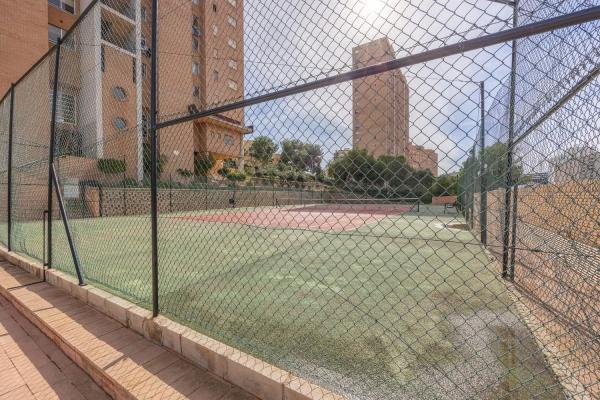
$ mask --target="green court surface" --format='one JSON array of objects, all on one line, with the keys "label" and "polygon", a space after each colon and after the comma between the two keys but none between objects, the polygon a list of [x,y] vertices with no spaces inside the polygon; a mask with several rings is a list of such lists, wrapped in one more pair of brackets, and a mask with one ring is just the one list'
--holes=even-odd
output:
[{"label": "green court surface", "polygon": [[[456,214],[443,214],[443,208],[423,207],[420,212],[385,216],[376,221],[342,232],[205,221],[179,218],[240,211],[224,210],[161,214],[159,221],[159,302],[162,313],[215,338],[352,398],[503,398],[509,391],[513,398],[562,398],[562,391],[525,325],[521,322],[499,272],[470,232],[445,226],[465,221]],[[86,280],[148,308],[150,301],[150,216],[134,216],[71,220]],[[20,223],[15,226],[16,247],[41,259],[42,223]],[[55,222],[54,267],[74,273],[61,222]],[[315,217],[309,211],[302,218]]]}]

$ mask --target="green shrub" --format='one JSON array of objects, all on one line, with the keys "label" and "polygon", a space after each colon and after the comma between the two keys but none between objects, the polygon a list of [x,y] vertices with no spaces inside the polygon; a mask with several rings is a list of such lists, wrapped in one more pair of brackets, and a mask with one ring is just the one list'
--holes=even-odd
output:
[{"label": "green shrub", "polygon": [[125,160],[112,159],[110,158],[103,159],[97,159],[97,167],[100,172],[108,174],[113,174],[124,173],[126,170],[126,164]]},{"label": "green shrub", "polygon": [[192,171],[185,169],[177,169],[177,173],[181,176],[185,178],[188,178],[193,176],[194,175]]}]

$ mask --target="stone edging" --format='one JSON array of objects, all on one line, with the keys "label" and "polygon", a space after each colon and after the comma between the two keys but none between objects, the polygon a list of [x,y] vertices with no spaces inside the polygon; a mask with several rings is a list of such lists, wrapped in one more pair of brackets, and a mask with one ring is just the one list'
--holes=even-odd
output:
[{"label": "stone edging", "polygon": [[[245,353],[237,349],[215,340],[163,316],[152,318],[151,312],[130,302],[90,285],[80,287],[74,277],[54,269],[45,270],[46,282],[62,289],[86,304],[116,320],[124,326],[131,329],[155,343],[163,346],[177,353],[190,362],[211,372],[216,375],[264,400],[344,400],[341,396]],[[9,262],[42,279],[44,274],[42,265],[12,252],[8,252],[5,248],[0,246],[0,255]],[[82,358],[68,351],[67,355],[82,368]],[[61,338],[49,337],[55,342]],[[47,334],[48,329],[41,329]]]}]

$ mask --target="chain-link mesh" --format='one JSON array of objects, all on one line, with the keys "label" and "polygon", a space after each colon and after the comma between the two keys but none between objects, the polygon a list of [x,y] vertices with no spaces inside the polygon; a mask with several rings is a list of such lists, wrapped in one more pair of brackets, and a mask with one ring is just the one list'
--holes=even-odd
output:
[{"label": "chain-link mesh", "polygon": [[[53,159],[66,213],[85,279],[147,307],[151,304],[151,58],[157,56],[158,311],[209,336],[292,373],[350,399],[579,398],[600,396],[599,253],[600,138],[598,120],[599,22],[588,22],[449,55],[325,84],[321,80],[499,32],[520,25],[542,22],[599,5],[593,1],[463,1],[331,0],[291,1],[225,0],[159,1],[157,49],[151,47],[151,1],[105,0],[94,4],[61,41],[57,87]],[[6,245],[6,193],[13,192],[12,233],[14,251],[45,260],[42,220],[47,204],[48,161],[53,97],[54,50],[15,86],[12,187],[7,188],[10,95],[0,103],[0,240]],[[54,196],[51,266],[74,274],[73,260]]]},{"label": "chain-link mesh", "polygon": [[54,77],[55,51],[51,51],[14,87],[12,170],[12,185],[11,189],[12,205],[12,229],[11,240],[13,250],[21,253],[40,261],[44,261],[45,247],[45,236],[43,228],[44,212],[47,208],[48,165]]},{"label": "chain-link mesh", "polygon": [[8,244],[8,211],[7,207],[8,191],[8,160],[9,138],[11,96],[10,91],[0,103],[0,243],[6,247]]}]

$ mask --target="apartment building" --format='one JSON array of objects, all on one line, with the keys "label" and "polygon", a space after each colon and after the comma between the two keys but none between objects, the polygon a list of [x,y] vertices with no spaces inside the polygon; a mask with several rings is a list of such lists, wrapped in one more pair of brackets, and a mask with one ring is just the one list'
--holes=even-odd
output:
[{"label": "apartment building", "polygon": [[[408,164],[417,169],[428,170],[437,176],[438,164],[438,157],[436,152],[411,143],[409,132],[409,88],[404,74],[398,69],[353,81],[353,148],[358,149],[365,149],[376,158],[382,155],[404,156]],[[356,47],[352,50],[353,68],[360,68],[392,60],[396,57],[391,43],[387,36]]]},{"label": "apartment building", "polygon": [[[57,141],[59,154],[83,157],[82,163],[92,165],[98,158],[112,158],[125,160],[127,177],[141,180],[148,175],[148,167],[144,161],[144,154],[149,151],[148,119],[150,104],[151,0],[102,0],[93,7],[61,47],[59,86],[57,101]],[[159,117],[176,116],[202,109],[214,104],[243,98],[243,0],[190,0],[176,3],[159,1],[158,55],[159,91]],[[6,90],[51,46],[61,38],[92,0],[33,0],[18,2],[0,0],[1,14],[8,10],[15,16],[14,23],[8,18],[0,29],[2,43],[0,55],[0,88]],[[195,171],[195,159],[209,153],[217,162],[214,169],[218,169],[224,159],[235,159],[243,168],[243,136],[252,130],[244,125],[243,109],[159,130],[159,152],[164,159],[163,172],[176,179],[178,170]],[[29,84],[33,89],[48,86],[51,93],[50,64],[37,66]],[[49,110],[51,96],[42,96],[37,109]],[[17,32],[8,37],[5,32]]]}]

